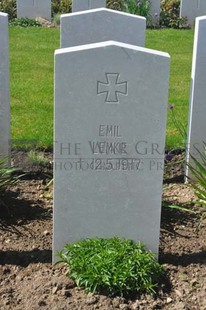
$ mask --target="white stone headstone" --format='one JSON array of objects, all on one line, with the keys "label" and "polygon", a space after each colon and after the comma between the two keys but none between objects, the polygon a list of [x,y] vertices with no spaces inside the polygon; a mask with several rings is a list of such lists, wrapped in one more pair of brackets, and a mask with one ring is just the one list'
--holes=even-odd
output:
[{"label": "white stone headstone", "polygon": [[106,7],[106,0],[72,0],[72,12],[75,12],[87,10],[91,9],[100,8]]},{"label": "white stone headstone", "polygon": [[113,40],[135,45],[144,46],[145,44],[146,19],[143,17],[112,10],[103,8],[81,12],[61,15],[61,19],[60,23],[61,27],[61,48],[70,47],[80,45],[100,42],[109,40]]},{"label": "white stone headstone", "polygon": [[195,20],[196,17],[206,15],[206,1],[204,0],[181,0],[180,12],[180,16],[183,17],[187,17],[187,20],[188,24],[193,24]]},{"label": "white stone headstone", "polygon": [[26,18],[35,19],[39,17],[45,18],[47,20],[51,20],[51,0],[17,0],[17,18]]},{"label": "white stone headstone", "polygon": [[151,4],[150,12],[152,20],[154,23],[159,21],[160,13],[160,0],[150,0],[150,6]]},{"label": "white stone headstone", "polygon": [[54,221],[53,254],[62,249],[65,244],[87,237],[101,237],[105,238],[115,236],[141,241],[158,256],[162,187],[167,106],[168,99],[169,59],[168,54],[113,41],[98,43],[57,50],[55,54],[55,82],[54,179]]},{"label": "white stone headstone", "polygon": [[9,159],[10,155],[10,106],[9,85],[9,69],[8,46],[8,14],[0,13],[0,157]]},{"label": "white stone headstone", "polygon": [[[206,16],[196,18],[195,29],[192,66],[191,79],[190,104],[188,126],[188,131],[187,135],[188,139],[187,144],[187,163],[192,164],[192,160],[191,155],[199,160],[200,158],[197,150],[202,151],[203,149],[203,141],[206,142],[206,82]],[[192,177],[190,172],[186,166],[186,177]]]}]

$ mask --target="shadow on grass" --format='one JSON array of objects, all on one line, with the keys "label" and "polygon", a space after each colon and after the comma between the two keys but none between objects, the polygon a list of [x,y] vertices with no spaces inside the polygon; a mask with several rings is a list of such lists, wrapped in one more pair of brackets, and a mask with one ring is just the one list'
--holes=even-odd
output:
[{"label": "shadow on grass", "polygon": [[25,267],[32,263],[51,263],[52,261],[52,251],[50,250],[44,250],[34,249],[30,251],[14,251],[12,250],[0,251],[0,265],[6,265],[4,264],[13,265],[18,265],[24,267]]}]

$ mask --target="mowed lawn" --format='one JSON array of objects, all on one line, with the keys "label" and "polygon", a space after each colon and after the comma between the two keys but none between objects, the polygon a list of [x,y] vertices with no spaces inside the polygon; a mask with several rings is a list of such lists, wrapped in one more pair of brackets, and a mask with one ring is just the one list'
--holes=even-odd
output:
[{"label": "mowed lawn", "polygon": [[[30,28],[10,27],[10,77],[11,111],[11,117],[12,139],[20,142],[15,143],[20,146],[22,139],[26,145],[27,140],[36,141],[36,147],[51,148],[53,139],[53,109],[54,53],[55,49],[59,48],[60,40],[60,30],[57,28]],[[146,35],[146,47],[170,53],[171,60],[169,95],[168,103],[173,103],[177,119],[187,127],[189,95],[190,91],[190,79],[192,59],[193,39],[194,34],[193,30],[181,30],[166,29],[162,30],[147,30]],[[183,141],[174,124],[173,124],[170,111],[168,111],[167,138],[166,143],[168,148],[175,148],[184,147]]]},{"label": "mowed lawn", "polygon": [[11,105],[11,118],[12,140],[35,140],[38,147],[51,147],[53,142],[53,114],[54,56],[55,49],[59,48],[59,41],[60,33],[58,28],[26,28],[10,27],[10,71]]}]

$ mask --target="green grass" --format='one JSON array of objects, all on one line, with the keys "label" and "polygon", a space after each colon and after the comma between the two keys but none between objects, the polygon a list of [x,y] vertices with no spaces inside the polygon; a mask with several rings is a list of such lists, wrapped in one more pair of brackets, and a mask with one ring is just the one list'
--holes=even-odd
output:
[{"label": "green grass", "polygon": [[41,147],[47,147],[52,146],[53,134],[53,92],[54,58],[54,50],[59,47],[59,29],[33,28],[24,28],[10,27],[10,58],[11,102],[11,117],[12,139],[22,140],[37,140],[37,145]]},{"label": "green grass", "polygon": [[[190,82],[192,59],[193,44],[194,30],[183,30],[165,29],[163,30],[147,30],[146,47],[170,53],[171,61],[170,73],[169,96],[168,103],[174,104],[174,110],[177,120],[181,122],[187,128],[188,114],[188,109],[190,90]],[[169,149],[174,148],[184,147],[184,143],[180,134],[176,128],[172,119],[170,111],[168,111],[167,134],[166,145]]]},{"label": "green grass", "polygon": [[[37,140],[37,147],[51,147],[53,138],[53,88],[54,50],[59,48],[59,42],[60,32],[58,28],[54,29],[42,28],[28,28],[10,27],[10,57],[11,99],[11,117],[12,139],[22,140]],[[177,119],[181,121],[186,127],[187,123],[188,106],[190,87],[190,80],[192,56],[193,38],[194,32],[191,30],[180,30],[166,29],[164,30],[147,30],[146,41],[146,47],[167,52],[171,55],[171,62],[169,96],[169,103],[175,104],[175,111]],[[167,148],[177,148],[182,146],[182,139],[172,122],[170,115],[168,115],[167,138]]]}]

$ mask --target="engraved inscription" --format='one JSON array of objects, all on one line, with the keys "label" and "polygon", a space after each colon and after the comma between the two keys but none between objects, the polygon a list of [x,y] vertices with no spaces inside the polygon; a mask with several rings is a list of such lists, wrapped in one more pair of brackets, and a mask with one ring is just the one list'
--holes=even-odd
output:
[{"label": "engraved inscription", "polygon": [[122,137],[120,133],[120,126],[118,125],[99,125],[99,136],[102,137],[107,137],[118,138]]},{"label": "engraved inscription", "polygon": [[127,154],[127,150],[126,149],[127,145],[126,142],[110,142],[102,141],[104,142],[93,141],[89,141],[90,148],[93,154],[98,155],[96,154],[101,154],[112,155],[110,154],[118,155]]},{"label": "engraved inscription", "polygon": [[119,103],[119,95],[125,95],[125,97],[128,93],[128,82],[126,81],[122,82],[118,81],[120,80],[120,74],[118,73],[107,73],[105,74],[106,78],[106,82],[97,81],[97,94],[100,95],[105,94],[105,103]]}]

